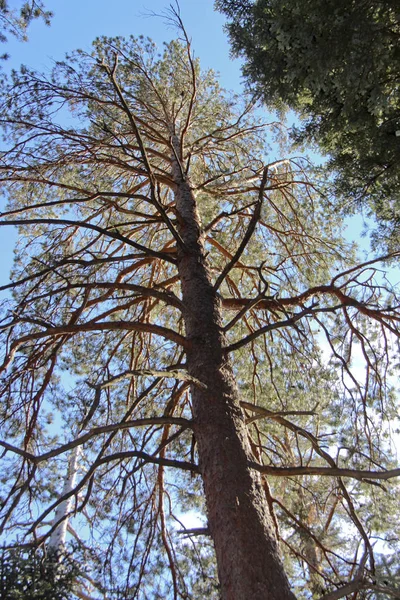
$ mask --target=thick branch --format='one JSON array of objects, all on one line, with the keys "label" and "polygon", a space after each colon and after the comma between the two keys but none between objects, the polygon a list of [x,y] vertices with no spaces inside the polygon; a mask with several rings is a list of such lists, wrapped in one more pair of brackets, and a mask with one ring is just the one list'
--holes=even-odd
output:
[{"label": "thick branch", "polygon": [[289,476],[297,476],[316,475],[332,477],[347,477],[363,481],[372,480],[388,480],[400,476],[400,468],[384,471],[359,470],[334,467],[324,467],[310,466],[304,467],[300,466],[286,467],[275,467],[267,465],[262,465],[250,461],[249,466],[263,474],[280,477]]},{"label": "thick branch", "polygon": [[268,174],[268,166],[264,170],[260,186],[258,201],[255,207],[255,209],[251,218],[246,232],[237,250],[220,275],[217,279],[214,285],[214,289],[217,291],[227,275],[239,259],[252,237],[261,214],[263,196]]}]

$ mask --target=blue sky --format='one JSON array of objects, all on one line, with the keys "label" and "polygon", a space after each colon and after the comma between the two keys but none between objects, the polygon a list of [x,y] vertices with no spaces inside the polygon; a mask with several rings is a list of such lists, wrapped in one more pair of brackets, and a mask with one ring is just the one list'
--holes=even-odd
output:
[{"label": "blue sky", "polygon": [[[40,69],[46,69],[50,64],[52,59],[61,59],[66,52],[78,48],[89,49],[94,38],[101,35],[114,36],[119,35],[123,36],[144,34],[149,36],[159,44],[176,36],[175,30],[165,23],[165,19],[150,17],[150,13],[163,13],[171,3],[167,0],[115,0],[111,2],[103,0],[45,0],[45,4],[55,13],[50,28],[37,21],[31,24],[29,31],[29,43],[19,43],[10,39],[7,47],[11,57],[10,64],[17,65],[22,62]],[[239,61],[229,60],[229,46],[223,28],[224,18],[213,9],[214,0],[180,0],[181,15],[190,36],[193,40],[193,46],[204,67],[211,67],[221,72],[224,87],[238,87],[240,79]]]}]

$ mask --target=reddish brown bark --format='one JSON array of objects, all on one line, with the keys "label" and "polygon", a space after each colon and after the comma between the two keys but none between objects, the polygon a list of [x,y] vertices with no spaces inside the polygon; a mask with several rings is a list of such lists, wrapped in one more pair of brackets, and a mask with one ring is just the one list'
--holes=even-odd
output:
[{"label": "reddish brown bark", "polygon": [[181,281],[187,343],[187,361],[189,374],[207,385],[207,390],[193,386],[192,393],[193,409],[200,470],[203,480],[208,513],[209,528],[215,545],[222,596],[223,600],[294,600],[279,555],[274,529],[259,474],[249,468],[248,461],[253,459],[246,433],[244,417],[239,404],[239,393],[229,360],[224,352],[225,340],[221,328],[220,305],[208,272],[194,193],[176,165],[174,176],[176,184],[175,197],[180,226],[179,232],[185,244],[178,252],[178,264]]}]

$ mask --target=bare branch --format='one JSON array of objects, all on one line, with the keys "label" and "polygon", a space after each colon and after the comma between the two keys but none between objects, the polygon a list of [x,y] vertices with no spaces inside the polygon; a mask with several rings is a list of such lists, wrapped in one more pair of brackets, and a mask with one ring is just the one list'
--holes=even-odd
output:
[{"label": "bare branch", "polygon": [[349,469],[334,467],[324,467],[312,466],[302,467],[298,466],[288,467],[276,467],[250,462],[248,466],[266,475],[270,475],[278,477],[295,476],[318,475],[326,477],[339,477],[344,478],[346,477],[368,482],[368,480],[388,480],[400,476],[400,468],[384,471],[374,471]]}]

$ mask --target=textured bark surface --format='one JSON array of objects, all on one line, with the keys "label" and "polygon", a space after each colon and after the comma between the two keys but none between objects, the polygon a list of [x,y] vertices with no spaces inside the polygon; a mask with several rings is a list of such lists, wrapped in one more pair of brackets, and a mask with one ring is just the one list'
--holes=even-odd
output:
[{"label": "textured bark surface", "polygon": [[185,250],[179,248],[178,255],[183,301],[186,311],[184,315],[187,339],[191,342],[187,357],[189,374],[207,385],[207,390],[193,386],[192,393],[196,440],[207,505],[209,525],[216,551],[222,598],[226,600],[294,600],[279,555],[274,529],[259,474],[249,469],[248,460],[253,458],[247,437],[244,416],[240,408],[238,390],[229,360],[224,352],[224,336],[220,327],[221,320],[218,297],[212,286],[207,268],[195,198],[189,182],[182,177],[177,164],[174,170],[176,208],[180,226],[180,234],[186,246]]}]

